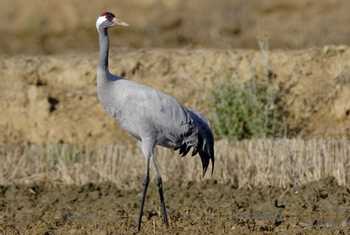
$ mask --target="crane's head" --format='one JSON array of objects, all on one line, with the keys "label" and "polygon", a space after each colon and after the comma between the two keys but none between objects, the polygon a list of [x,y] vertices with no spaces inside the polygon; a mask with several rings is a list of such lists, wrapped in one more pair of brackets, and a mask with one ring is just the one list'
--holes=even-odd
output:
[{"label": "crane's head", "polygon": [[98,30],[103,28],[107,28],[115,26],[128,26],[128,24],[122,21],[112,13],[110,12],[103,12],[97,19],[96,23],[96,27]]}]

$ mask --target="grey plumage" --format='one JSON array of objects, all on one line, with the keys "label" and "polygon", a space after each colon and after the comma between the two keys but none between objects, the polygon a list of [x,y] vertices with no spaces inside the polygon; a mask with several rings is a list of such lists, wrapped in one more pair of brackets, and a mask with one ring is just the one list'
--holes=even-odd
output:
[{"label": "grey plumage", "polygon": [[185,156],[192,148],[192,156],[198,153],[201,159],[203,170],[203,175],[206,173],[209,163],[212,162],[212,173],[214,168],[214,141],[212,133],[207,120],[200,114],[183,106],[173,97],[147,86],[121,78],[110,73],[108,69],[108,53],[109,45],[107,28],[113,26],[121,22],[111,13],[107,13],[102,14],[97,21],[96,26],[99,34],[100,52],[100,57],[97,72],[97,91],[98,97],[106,112],[118,121],[119,125],[134,137],[141,143],[141,148],[147,162],[144,193],[141,205],[141,210],[139,220],[139,230],[140,228],[144,199],[147,189],[149,174],[149,161],[152,160],[156,169],[160,196],[163,209],[163,220],[167,224],[167,218],[162,189],[161,177],[158,168],[154,154],[154,149],[157,144],[171,149],[178,150],[181,156]]},{"label": "grey plumage", "polygon": [[213,142],[213,137],[207,122],[197,113],[186,108],[181,105],[172,97],[146,86],[127,80],[120,78],[106,81],[102,81],[98,77],[98,96],[106,112],[116,119],[121,127],[127,131],[139,141],[146,138],[152,138],[157,146],[158,145],[177,150],[184,156],[193,147],[193,153],[199,153],[201,157],[204,174],[208,167],[209,161],[212,161],[212,170],[214,165]]}]

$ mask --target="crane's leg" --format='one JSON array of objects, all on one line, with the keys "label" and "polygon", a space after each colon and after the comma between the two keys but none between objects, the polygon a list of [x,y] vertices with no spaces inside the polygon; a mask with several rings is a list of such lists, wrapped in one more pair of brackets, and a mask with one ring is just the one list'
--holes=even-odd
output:
[{"label": "crane's leg", "polygon": [[156,171],[157,177],[157,185],[159,193],[160,200],[162,212],[163,219],[163,223],[166,224],[167,228],[169,226],[167,213],[164,198],[163,189],[163,185],[161,176],[158,165],[157,160],[155,155],[153,155],[152,160],[153,160],[153,164]]},{"label": "crane's leg", "polygon": [[144,207],[145,200],[149,183],[149,174],[150,164],[150,160],[153,154],[154,146],[155,145],[151,142],[153,141],[146,140],[142,140],[141,147],[143,153],[146,159],[146,172],[143,184],[143,190],[142,194],[140,211],[138,221],[138,231],[140,231]]}]

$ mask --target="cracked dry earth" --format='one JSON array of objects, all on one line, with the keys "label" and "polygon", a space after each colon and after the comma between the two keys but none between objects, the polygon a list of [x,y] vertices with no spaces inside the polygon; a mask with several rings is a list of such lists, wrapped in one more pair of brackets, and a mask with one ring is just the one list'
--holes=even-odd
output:
[{"label": "cracked dry earth", "polygon": [[[249,234],[253,233],[276,234],[348,234],[350,230],[350,188],[339,186],[333,178],[326,178],[319,181],[300,186],[292,186],[283,189],[274,187],[236,188],[232,185],[223,185],[213,181],[173,183],[169,182],[165,185],[167,203],[171,226],[167,229],[161,222],[158,197],[155,184],[151,185],[146,204],[142,230],[140,234]],[[111,183],[89,184],[81,186],[69,186],[45,182],[29,185],[12,185],[0,187],[0,234],[133,234],[135,230],[135,224],[140,195],[138,190],[121,191]]]}]

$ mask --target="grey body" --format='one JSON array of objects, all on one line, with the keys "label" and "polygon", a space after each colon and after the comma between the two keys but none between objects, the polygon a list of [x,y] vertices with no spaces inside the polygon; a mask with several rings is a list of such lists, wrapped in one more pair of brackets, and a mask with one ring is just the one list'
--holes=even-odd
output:
[{"label": "grey body", "polygon": [[118,78],[109,82],[98,82],[98,97],[106,112],[118,121],[119,125],[133,136],[140,141],[146,138],[150,138],[154,139],[156,144],[166,147],[174,148],[180,144],[182,136],[188,131],[191,120],[186,111],[174,98],[151,88],[125,79]]},{"label": "grey body", "polygon": [[[192,156],[198,153],[201,159],[204,175],[211,160],[212,163],[212,172],[214,168],[214,139],[207,120],[198,113],[183,106],[173,97],[156,90],[150,87],[131,81],[124,79],[109,72],[108,65],[109,41],[107,29],[117,23],[118,25],[118,19],[111,13],[107,13],[102,14],[98,19],[96,25],[99,36],[100,53],[99,56],[99,64],[97,70],[97,91],[98,97],[106,112],[118,121],[119,125],[138,140],[141,145],[141,149],[146,160],[146,171],[140,211],[138,223],[138,229],[140,231],[146,192],[149,182],[149,177],[150,161],[152,161],[157,174],[157,183],[162,209],[164,223],[168,225],[167,213],[164,201],[162,181],[154,152],[154,148],[158,145],[179,151],[183,157],[192,149]],[[127,24],[119,21],[119,25],[125,25]]]}]

